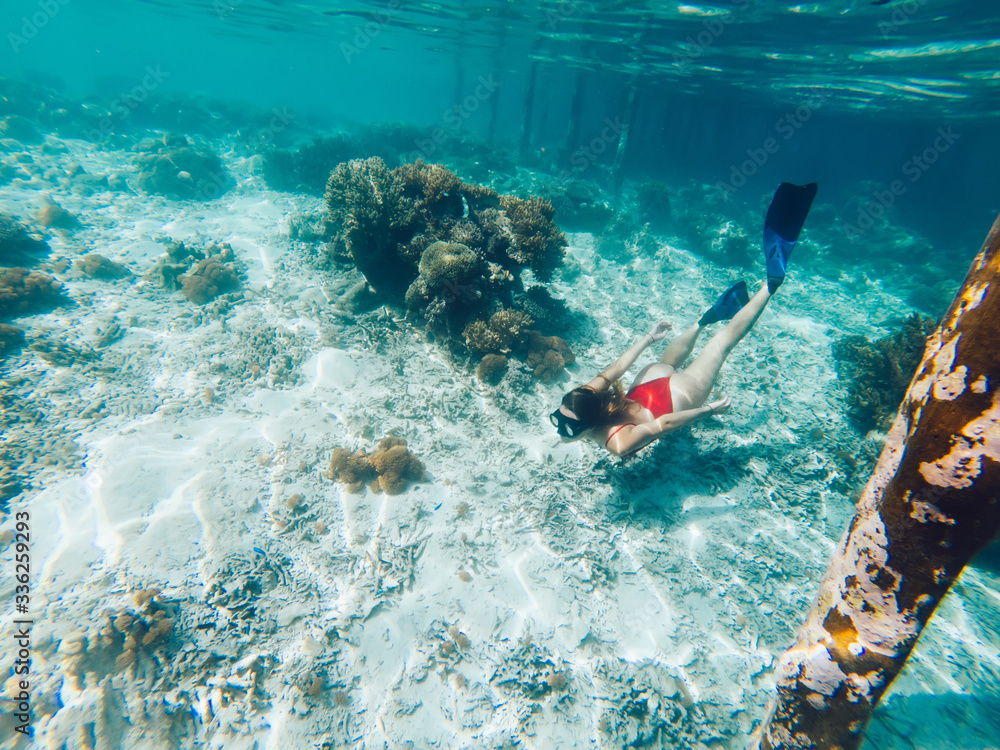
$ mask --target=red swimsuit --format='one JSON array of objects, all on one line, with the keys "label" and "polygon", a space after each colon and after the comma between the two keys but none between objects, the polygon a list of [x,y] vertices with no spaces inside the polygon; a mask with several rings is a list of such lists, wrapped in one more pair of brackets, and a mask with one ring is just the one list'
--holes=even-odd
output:
[{"label": "red swimsuit", "polygon": [[[651,412],[655,418],[674,412],[669,382],[671,376],[667,376],[647,381],[635,386],[626,394],[626,398],[638,403]],[[626,426],[635,426],[635,423],[628,423],[619,426],[610,434],[606,442],[606,448],[611,438]],[[624,455],[632,455],[634,451]]]},{"label": "red swimsuit", "polygon": [[640,404],[652,412],[654,418],[658,418],[662,415],[672,413],[673,409],[672,398],[669,381],[671,376],[666,376],[641,383],[633,388],[626,394],[627,398]]}]

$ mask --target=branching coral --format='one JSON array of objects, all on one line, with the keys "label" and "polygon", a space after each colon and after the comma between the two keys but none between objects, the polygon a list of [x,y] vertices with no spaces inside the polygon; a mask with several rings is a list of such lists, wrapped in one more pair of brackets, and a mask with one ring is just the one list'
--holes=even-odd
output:
[{"label": "branching coral", "polygon": [[561,264],[566,245],[565,235],[553,224],[554,210],[549,201],[539,198],[522,199],[512,196],[500,196],[500,204],[510,221],[515,241],[507,251],[511,259],[521,266],[529,267],[542,282],[550,280],[554,271]]},{"label": "branching coral", "polygon": [[349,492],[357,493],[376,479],[376,487],[391,495],[398,494],[405,490],[410,481],[420,481],[424,479],[425,473],[424,465],[407,447],[406,441],[402,438],[388,437],[381,440],[377,450],[372,455],[361,449],[353,453],[343,447],[334,449],[326,476],[331,479],[345,483]]},{"label": "branching coral", "polygon": [[567,305],[563,300],[552,297],[545,287],[539,285],[535,285],[526,289],[524,293],[519,295],[515,299],[515,308],[529,316],[536,325],[542,330],[567,330],[577,325]]},{"label": "branching coral", "polygon": [[167,637],[173,631],[174,623],[167,610],[157,599],[160,593],[158,589],[146,589],[137,591],[134,597],[136,609],[125,609],[114,615],[107,615],[107,625],[100,631],[98,643],[113,654],[116,654],[115,665],[120,672],[126,670],[134,665],[141,654],[145,653],[151,655],[162,647]]},{"label": "branching coral", "polygon": [[907,387],[921,359],[927,338],[937,326],[932,319],[915,314],[904,321],[897,331],[873,342],[862,336],[847,336],[834,343],[832,348],[837,372],[847,385],[849,414],[858,428],[865,432],[876,427],[886,431],[894,418]]},{"label": "branching coral", "polygon": [[399,175],[388,169],[380,158],[354,160],[338,165],[327,181],[326,198],[328,210],[327,233],[332,236],[334,245],[342,245],[375,291],[390,298],[401,298],[416,275],[419,255],[399,251],[417,234],[411,226],[414,220],[403,197],[403,183]]},{"label": "branching coral", "polygon": [[44,273],[30,271],[20,267],[0,268],[0,319],[47,311],[58,305],[64,298],[62,294],[62,284]]},{"label": "branching coral", "polygon": [[234,250],[227,244],[210,244],[202,248],[182,243],[173,243],[168,246],[165,257],[160,259],[151,275],[160,279],[165,287],[173,291],[180,289],[188,299],[197,304],[206,304],[225,292],[237,291],[241,285]]}]

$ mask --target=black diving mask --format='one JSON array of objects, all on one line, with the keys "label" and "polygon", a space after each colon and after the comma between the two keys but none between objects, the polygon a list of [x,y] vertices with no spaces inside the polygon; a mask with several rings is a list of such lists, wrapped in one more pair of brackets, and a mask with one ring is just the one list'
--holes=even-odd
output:
[{"label": "black diving mask", "polygon": [[568,438],[575,438],[590,427],[582,421],[565,415],[559,408],[549,415],[549,419],[553,426],[555,426],[559,435]]}]

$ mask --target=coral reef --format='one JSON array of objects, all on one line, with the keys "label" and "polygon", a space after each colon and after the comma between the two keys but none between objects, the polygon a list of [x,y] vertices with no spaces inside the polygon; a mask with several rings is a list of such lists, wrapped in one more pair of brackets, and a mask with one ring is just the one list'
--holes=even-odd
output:
[{"label": "coral reef", "polygon": [[578,327],[580,323],[563,300],[552,297],[545,287],[538,285],[533,285],[515,297],[514,308],[530,317],[536,326],[542,330],[552,330],[569,331]]},{"label": "coral reef", "polygon": [[507,357],[503,355],[490,353],[484,356],[477,368],[476,373],[479,380],[495,386],[500,382],[507,370]]},{"label": "coral reef", "polygon": [[446,334],[459,322],[484,306],[485,298],[481,286],[486,265],[480,255],[463,243],[438,241],[427,247],[422,254],[418,266],[418,276],[408,288],[405,300],[408,309],[423,315],[430,331],[440,334]]},{"label": "coral reef", "polygon": [[0,360],[23,346],[25,339],[23,330],[11,325],[0,323]]},{"label": "coral reef", "polygon": [[897,331],[873,342],[860,335],[844,337],[833,344],[834,363],[839,376],[847,384],[849,416],[863,433],[875,428],[885,431],[890,426],[908,386],[922,357],[927,337],[937,327],[934,320],[915,313],[904,321]]},{"label": "coral reef", "polygon": [[375,291],[389,298],[401,299],[416,276],[420,253],[406,249],[416,232],[410,225],[414,219],[408,212],[408,204],[403,203],[403,183],[395,172],[388,169],[381,159],[371,158],[339,164],[331,174],[327,183],[326,200],[328,209],[327,236],[332,238],[330,252],[346,252]]},{"label": "coral reef", "polygon": [[[326,192],[328,252],[335,257],[349,256],[374,290],[392,303],[403,301],[420,274],[422,256],[436,241],[465,245],[480,258],[478,284],[447,288],[435,293],[423,282],[408,296],[411,306],[423,301],[425,308],[414,310],[418,316],[436,321],[436,328],[448,313],[441,310],[448,307],[461,318],[474,299],[480,308],[502,307],[508,302],[521,268],[529,267],[541,280],[548,280],[562,258],[566,239],[552,221],[553,207],[545,200],[499,196],[490,188],[466,183],[444,167],[420,161],[390,170],[380,158],[341,163],[330,176]],[[461,325],[449,325],[451,332],[461,331]]]},{"label": "coral reef", "polygon": [[231,246],[225,243],[208,245],[202,248],[175,242],[167,246],[166,257],[159,260],[151,275],[161,281],[164,287],[172,291],[181,290],[188,299],[197,304],[206,304],[222,294],[238,290],[240,286],[240,275]]},{"label": "coral reef", "polygon": [[[539,331],[528,328],[533,322],[530,317],[520,311],[510,310],[500,310],[487,321],[475,321],[467,325],[462,333],[467,346],[473,353],[485,355],[477,370],[479,378],[496,386],[506,369],[506,355],[520,355],[524,357],[535,378],[549,384],[560,378],[567,364],[575,363],[575,357],[564,339],[554,336],[544,336]],[[503,355],[503,363],[494,358],[487,363],[486,358]],[[501,374],[496,375],[498,368]]]},{"label": "coral reef", "polygon": [[146,139],[135,148],[142,153],[137,157],[138,185],[145,192],[179,199],[212,200],[226,192],[233,185],[233,180],[217,155],[204,148],[199,148],[185,136],[167,135],[161,140]]},{"label": "coral reef", "polygon": [[79,268],[87,277],[105,280],[116,280],[132,276],[132,272],[126,267],[99,254],[89,253],[77,262]]},{"label": "coral reef", "polygon": [[52,309],[64,300],[61,284],[50,276],[43,273],[30,271],[21,267],[0,268],[0,319],[47,311]]},{"label": "coral reef", "polygon": [[512,196],[501,196],[500,203],[509,220],[515,240],[506,252],[519,266],[529,267],[540,281],[549,281],[562,260],[566,244],[565,238],[552,221],[555,211],[549,202],[541,198],[530,198],[526,200]]},{"label": "coral reef", "polygon": [[501,310],[490,317],[488,322],[476,321],[467,325],[463,331],[465,341],[470,350],[477,353],[509,354],[513,351],[523,349],[527,341],[527,328],[533,321],[524,313],[513,310]]},{"label": "coral reef", "polygon": [[369,454],[363,448],[353,452],[341,447],[334,449],[326,476],[331,479],[345,483],[349,492],[358,493],[367,485],[391,495],[399,494],[405,490],[410,482],[419,482],[425,478],[425,469],[423,463],[408,449],[405,439],[393,437],[387,437],[381,440],[376,452]]},{"label": "coral reef", "polygon": [[49,247],[39,236],[31,234],[26,227],[18,222],[12,217],[0,214],[0,265],[29,264],[33,262],[40,256],[48,253]]},{"label": "coral reef", "polygon": [[82,674],[88,672],[106,673],[110,671],[105,665],[110,658],[115,658],[114,671],[122,672],[133,669],[143,654],[156,662],[174,627],[174,620],[169,611],[158,599],[160,593],[159,589],[140,589],[133,595],[134,607],[126,607],[114,613],[105,613],[106,622],[97,635],[88,638],[82,634],[63,640],[59,646],[59,652],[68,657],[67,671],[72,674]]}]

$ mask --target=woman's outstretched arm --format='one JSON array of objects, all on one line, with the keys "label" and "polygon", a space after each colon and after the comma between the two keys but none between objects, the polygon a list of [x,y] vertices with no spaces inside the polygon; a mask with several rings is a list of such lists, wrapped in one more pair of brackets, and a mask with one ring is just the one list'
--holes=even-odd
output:
[{"label": "woman's outstretched arm", "polygon": [[618,456],[635,451],[665,434],[676,430],[704,417],[726,411],[731,404],[731,398],[727,396],[719,400],[691,409],[666,414],[654,420],[635,425],[629,425],[616,432],[607,444],[607,448]]},{"label": "woman's outstretched arm", "polygon": [[628,349],[620,358],[586,385],[598,391],[607,389],[611,383],[621,378],[645,349],[652,344],[663,339],[672,326],[668,321],[660,321],[654,325],[650,332],[645,335]]}]

